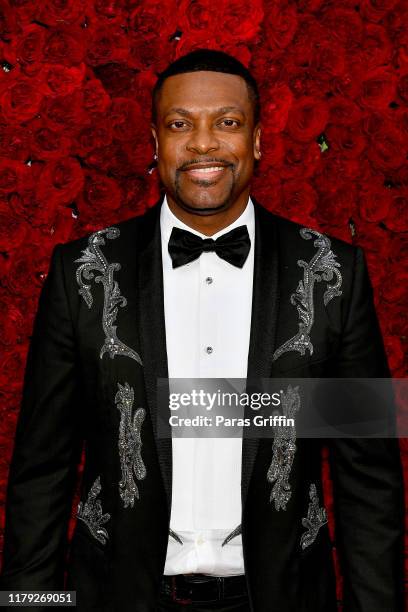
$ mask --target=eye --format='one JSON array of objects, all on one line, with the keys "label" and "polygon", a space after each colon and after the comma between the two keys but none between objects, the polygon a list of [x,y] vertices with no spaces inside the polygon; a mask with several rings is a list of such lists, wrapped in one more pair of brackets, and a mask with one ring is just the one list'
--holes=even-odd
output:
[{"label": "eye", "polygon": [[229,119],[225,119],[220,123],[225,123],[225,122],[229,123],[226,127],[234,127],[231,123],[235,123],[238,127],[240,124],[241,123],[237,120]]},{"label": "eye", "polygon": [[183,127],[181,126],[175,126],[175,124],[184,124],[185,122],[181,120],[175,120],[168,124],[169,127],[171,127],[174,125],[177,129],[177,127]]}]

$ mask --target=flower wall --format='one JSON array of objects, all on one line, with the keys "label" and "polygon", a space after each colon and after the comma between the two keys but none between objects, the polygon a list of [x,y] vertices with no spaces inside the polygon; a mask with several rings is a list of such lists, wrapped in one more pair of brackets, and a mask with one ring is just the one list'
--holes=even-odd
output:
[{"label": "flower wall", "polygon": [[[182,0],[176,1],[92,0],[1,0],[0,5],[0,286],[1,504],[4,511],[5,486],[19,406],[26,355],[39,293],[47,272],[52,246],[143,212],[157,201],[160,191],[150,130],[151,91],[158,72],[174,59],[197,47],[217,48],[233,54],[251,69],[260,86],[262,110],[262,158],[253,181],[253,194],[269,210],[364,247],[368,260],[377,308],[393,376],[407,376],[408,232],[408,4],[402,0],[352,0],[242,1]],[[331,510],[330,480],[326,461],[324,470],[327,504]],[[405,463],[408,450],[406,440],[400,440]]]}]

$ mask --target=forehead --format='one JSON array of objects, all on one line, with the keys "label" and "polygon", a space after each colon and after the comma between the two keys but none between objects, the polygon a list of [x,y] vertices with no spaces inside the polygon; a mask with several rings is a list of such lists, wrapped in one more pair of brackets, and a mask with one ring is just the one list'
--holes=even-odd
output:
[{"label": "forehead", "polygon": [[243,113],[248,114],[251,110],[251,103],[246,82],[243,78],[237,75],[212,71],[195,71],[197,72],[184,73],[171,76],[164,81],[157,103],[160,114],[164,115],[173,107],[182,107],[193,113],[208,111],[226,106],[238,107]]}]

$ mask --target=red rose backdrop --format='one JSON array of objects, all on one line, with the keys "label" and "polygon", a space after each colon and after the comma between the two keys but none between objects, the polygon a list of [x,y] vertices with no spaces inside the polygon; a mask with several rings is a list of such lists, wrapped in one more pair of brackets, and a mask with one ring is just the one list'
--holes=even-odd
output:
[{"label": "red rose backdrop", "polygon": [[[150,130],[150,100],[156,74],[172,60],[197,47],[217,48],[233,54],[252,70],[259,83],[262,107],[262,160],[256,172],[252,192],[267,209],[362,246],[367,254],[380,320],[394,377],[407,376],[408,234],[408,4],[402,0],[348,0],[250,1],[175,0],[139,2],[135,0],[0,0],[0,274],[1,304],[0,329],[1,423],[1,493],[3,505],[28,344],[40,289],[47,273],[52,246],[141,213],[157,201],[160,191]],[[325,465],[326,505],[331,508],[330,482]],[[405,460],[408,452],[406,441],[401,441]]]}]

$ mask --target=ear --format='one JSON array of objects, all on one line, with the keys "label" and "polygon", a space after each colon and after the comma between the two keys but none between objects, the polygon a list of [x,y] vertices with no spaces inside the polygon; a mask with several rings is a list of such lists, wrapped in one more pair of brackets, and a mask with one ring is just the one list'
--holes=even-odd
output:
[{"label": "ear", "polygon": [[155,148],[156,154],[158,151],[158,141],[156,127],[154,123],[151,123],[151,130],[153,138],[155,142]]},{"label": "ear", "polygon": [[261,130],[261,125],[259,121],[258,123],[254,129],[254,134],[253,138],[254,146],[253,152],[255,160],[259,160],[261,156],[260,144]]}]

